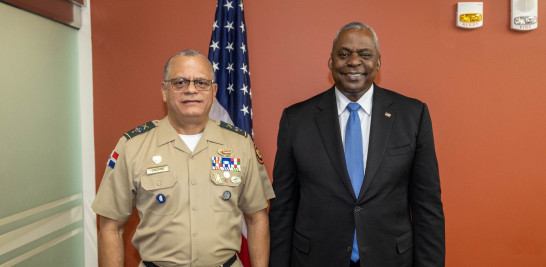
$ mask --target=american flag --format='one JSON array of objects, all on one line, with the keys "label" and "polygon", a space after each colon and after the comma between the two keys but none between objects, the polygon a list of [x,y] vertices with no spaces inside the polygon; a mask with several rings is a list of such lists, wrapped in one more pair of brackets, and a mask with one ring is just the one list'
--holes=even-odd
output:
[{"label": "american flag", "polygon": [[[209,115],[213,119],[221,120],[234,125],[251,134],[253,133],[252,128],[252,114],[250,76],[248,60],[248,51],[246,39],[246,29],[244,15],[243,0],[218,0],[209,50],[208,59],[212,62],[218,86],[216,97]],[[241,250],[239,254],[239,257],[245,267],[251,267],[246,238],[246,226],[243,218],[242,223],[242,229],[243,233]]]},{"label": "american flag", "polygon": [[210,113],[211,118],[222,120],[238,127],[251,134],[252,134],[252,113],[250,76],[248,60],[248,50],[246,42],[246,28],[244,20],[243,0],[218,0],[217,6],[209,50],[208,58],[212,62],[218,86],[218,90],[216,96],[216,100]]}]

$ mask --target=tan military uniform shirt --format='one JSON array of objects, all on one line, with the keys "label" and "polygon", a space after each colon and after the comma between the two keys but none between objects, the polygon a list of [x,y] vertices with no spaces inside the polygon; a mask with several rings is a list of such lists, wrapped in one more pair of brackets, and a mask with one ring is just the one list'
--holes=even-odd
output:
[{"label": "tan military uniform shirt", "polygon": [[133,131],[144,131],[129,139],[121,137],[111,157],[92,208],[97,214],[119,221],[126,222],[135,206],[141,219],[132,241],[144,261],[150,261],[162,266],[216,266],[225,262],[241,248],[241,225],[242,215],[257,212],[267,207],[267,200],[275,196],[268,176],[251,138],[235,131],[220,127],[217,121],[209,120],[201,138],[192,153],[165,117],[163,120],[145,124]]}]

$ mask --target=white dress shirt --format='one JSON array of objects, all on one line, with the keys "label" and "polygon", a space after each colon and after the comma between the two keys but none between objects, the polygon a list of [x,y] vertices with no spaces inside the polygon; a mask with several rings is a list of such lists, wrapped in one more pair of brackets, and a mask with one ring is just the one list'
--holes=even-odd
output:
[{"label": "white dress shirt", "polygon": [[[372,103],[374,87],[372,83],[370,88],[356,103],[360,104],[361,107],[359,108],[358,113],[360,119],[362,132],[363,156],[363,161],[364,170],[366,170],[366,166],[369,144],[370,129],[371,121]],[[351,101],[336,88],[335,91],[339,122],[342,142],[345,149],[345,134],[347,121],[351,112],[346,108]]]}]

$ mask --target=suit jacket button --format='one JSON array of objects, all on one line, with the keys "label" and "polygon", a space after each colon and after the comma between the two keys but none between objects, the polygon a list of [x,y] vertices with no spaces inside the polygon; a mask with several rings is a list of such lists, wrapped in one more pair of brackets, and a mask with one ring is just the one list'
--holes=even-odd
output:
[{"label": "suit jacket button", "polygon": [[348,246],[347,248],[347,252],[349,252],[349,254],[352,250],[352,246]]},{"label": "suit jacket button", "polygon": [[356,213],[360,211],[360,207],[358,206],[357,205],[354,209],[355,214]]}]

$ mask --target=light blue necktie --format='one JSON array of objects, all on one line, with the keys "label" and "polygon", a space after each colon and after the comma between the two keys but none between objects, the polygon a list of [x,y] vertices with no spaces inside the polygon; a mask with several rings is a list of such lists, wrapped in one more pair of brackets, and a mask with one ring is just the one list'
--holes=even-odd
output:
[{"label": "light blue necktie", "polygon": [[[358,198],[359,194],[364,178],[363,155],[362,133],[360,119],[358,113],[360,106],[358,103],[351,102],[347,105],[347,109],[351,112],[346,126],[345,137],[345,157],[348,171],[355,194]],[[359,260],[359,254],[356,236],[356,228],[355,232],[351,256],[351,260],[355,262]]]}]

